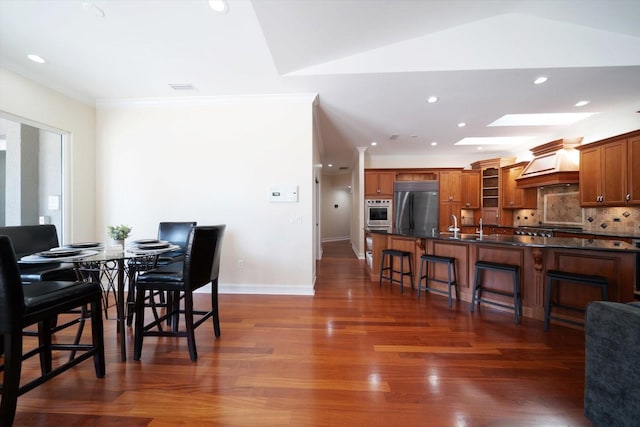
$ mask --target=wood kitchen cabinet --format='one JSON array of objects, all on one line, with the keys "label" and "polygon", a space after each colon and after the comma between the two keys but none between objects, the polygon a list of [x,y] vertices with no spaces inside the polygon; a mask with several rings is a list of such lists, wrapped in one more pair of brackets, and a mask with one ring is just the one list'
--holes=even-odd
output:
[{"label": "wood kitchen cabinet", "polygon": [[481,171],[481,188],[480,192],[481,204],[481,217],[485,225],[512,225],[513,221],[513,210],[507,209],[503,210],[501,202],[502,198],[500,181],[502,177],[499,169],[503,166],[513,164],[514,158],[494,158],[471,163],[472,169]]},{"label": "wood kitchen cabinet", "polygon": [[460,228],[461,222],[461,202],[445,201],[439,203],[439,231],[444,232],[448,231],[449,227],[454,225],[454,222],[451,216],[454,215],[456,216],[458,223],[458,228]]},{"label": "wood kitchen cabinet", "polygon": [[439,231],[448,231],[449,226],[455,224],[451,215],[455,215],[458,221],[458,226],[460,226],[461,217],[462,183],[462,169],[450,170],[439,170]]},{"label": "wood kitchen cabinet", "polygon": [[438,173],[434,171],[405,171],[397,171],[395,179],[397,181],[423,181],[438,180]]},{"label": "wood kitchen cabinet", "polygon": [[462,169],[458,170],[441,170],[439,173],[439,198],[441,202],[448,201],[461,202],[462,198]]},{"label": "wood kitchen cabinet", "polygon": [[480,194],[481,172],[478,170],[462,170],[461,188],[461,198],[462,208],[467,209],[480,209]]},{"label": "wood kitchen cabinet", "polygon": [[640,134],[637,134],[628,138],[627,147],[627,157],[628,161],[627,166],[628,175],[627,186],[627,190],[629,195],[628,204],[633,205],[640,205]]},{"label": "wood kitchen cabinet", "polygon": [[581,206],[615,206],[636,205],[640,204],[640,173],[637,166],[640,159],[640,130],[577,147],[580,151],[580,196]]},{"label": "wood kitchen cabinet", "polygon": [[365,171],[365,198],[393,198],[393,186],[395,178],[395,172],[391,171]]},{"label": "wood kitchen cabinet", "polygon": [[537,209],[537,188],[516,188],[516,180],[521,174],[523,170],[529,162],[524,161],[508,166],[504,166],[500,168],[501,178],[501,185],[502,207],[506,209],[522,209],[526,208]]}]

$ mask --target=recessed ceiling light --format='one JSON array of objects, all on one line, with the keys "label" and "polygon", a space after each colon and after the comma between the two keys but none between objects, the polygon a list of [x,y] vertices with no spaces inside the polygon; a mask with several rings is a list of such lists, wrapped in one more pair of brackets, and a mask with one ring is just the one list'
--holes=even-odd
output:
[{"label": "recessed ceiling light", "polygon": [[328,164],[328,167],[331,167],[329,168],[333,167],[333,164]]},{"label": "recessed ceiling light", "polygon": [[433,103],[437,102],[439,98],[436,96],[431,96],[427,99],[427,103]]},{"label": "recessed ceiling light", "polygon": [[37,55],[33,54],[29,54],[28,56],[27,54],[28,59],[29,59],[34,62],[42,64],[43,63],[45,63],[45,60],[41,57]]},{"label": "recessed ceiling light", "polygon": [[431,146],[437,146],[438,144],[438,143],[434,141],[435,142],[431,142]]},{"label": "recessed ceiling light", "polygon": [[541,76],[537,78],[536,78],[533,83],[537,85],[545,83],[548,79],[546,76]]},{"label": "recessed ceiling light", "polygon": [[223,14],[228,12],[229,10],[229,5],[226,0],[209,0],[209,5],[215,12]]},{"label": "recessed ceiling light", "polygon": [[482,146],[478,146],[477,149],[477,150],[481,150],[484,148]]},{"label": "recessed ceiling light", "polygon": [[105,13],[101,8],[90,2],[83,2],[82,7],[87,11],[93,13],[96,17],[100,18],[104,18],[105,17]]},{"label": "recessed ceiling light", "polygon": [[582,100],[578,102],[574,105],[577,107],[581,107],[586,105],[590,103],[590,101],[586,100]]},{"label": "recessed ceiling light", "polygon": [[508,114],[488,125],[489,127],[494,126],[540,126],[563,125],[567,125],[575,123],[597,113],[539,113],[535,114]]},{"label": "recessed ceiling light", "polygon": [[372,142],[371,143],[372,146],[376,146],[377,144],[378,143],[374,141]]},{"label": "recessed ceiling light", "polygon": [[529,141],[532,137],[527,136],[523,137],[466,137],[454,144],[456,145],[514,145],[523,143]]},{"label": "recessed ceiling light", "polygon": [[195,88],[191,83],[185,82],[183,83],[169,83],[169,86],[173,89],[177,91],[186,91],[195,90]]},{"label": "recessed ceiling light", "polygon": [[466,123],[464,122],[459,122],[457,126],[461,128],[466,126]]}]

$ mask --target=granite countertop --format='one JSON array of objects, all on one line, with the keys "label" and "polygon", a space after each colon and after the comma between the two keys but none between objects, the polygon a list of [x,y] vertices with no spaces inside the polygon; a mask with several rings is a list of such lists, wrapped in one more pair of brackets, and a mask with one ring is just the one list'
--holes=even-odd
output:
[{"label": "granite countertop", "polygon": [[[615,238],[621,238],[640,239],[640,234],[636,233],[620,232],[601,230],[592,231],[576,228],[569,227],[569,228],[556,225],[548,225],[544,224],[532,226],[522,226],[518,227],[510,226],[503,226],[496,224],[484,224],[483,226],[485,229],[489,227],[494,227],[502,229],[511,229],[516,230],[525,228],[546,229],[552,230],[554,232],[568,232],[578,234],[601,236]],[[473,227],[478,228],[480,224],[461,224],[461,227]]]},{"label": "granite countertop", "polygon": [[465,243],[482,243],[506,245],[519,246],[576,249],[619,251],[640,252],[640,249],[630,244],[623,241],[594,239],[549,237],[493,234],[488,235],[484,234],[481,239],[478,234],[470,234],[458,233],[456,238],[453,233],[439,233],[441,232],[430,233],[414,230],[394,230],[392,227],[387,229],[366,229],[367,232],[378,234],[387,234],[405,237],[409,237],[451,241],[459,241]]}]

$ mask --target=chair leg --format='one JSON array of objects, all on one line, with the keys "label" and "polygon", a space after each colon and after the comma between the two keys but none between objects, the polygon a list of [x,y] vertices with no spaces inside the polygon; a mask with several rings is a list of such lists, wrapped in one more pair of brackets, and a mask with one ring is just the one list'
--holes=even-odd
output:
[{"label": "chair leg", "polygon": [[459,301],[459,297],[457,273],[457,269],[455,259],[452,265],[453,269],[453,279],[455,283],[455,292],[456,300]]},{"label": "chair leg", "polygon": [[135,316],[134,321],[135,325],[134,330],[134,354],[133,358],[137,361],[141,359],[141,352],[143,343],[144,321],[144,311],[145,305],[144,300],[145,296],[145,292],[142,288],[138,286],[136,290],[135,309]]},{"label": "chair leg", "polygon": [[546,284],[544,304],[544,323],[543,330],[546,331],[548,330],[550,318],[551,302],[551,294],[552,280],[551,278],[547,278]]},{"label": "chair leg", "polygon": [[133,312],[132,308],[135,303],[134,299],[135,293],[135,284],[137,271],[137,267],[130,265],[128,271],[128,288],[126,306],[128,308],[126,312],[126,316],[127,326],[131,326],[133,323]]},{"label": "chair leg", "polygon": [[167,313],[172,315],[167,316],[168,322],[172,327],[174,334],[179,332],[180,305],[180,293],[176,291],[167,291]]},{"label": "chair leg", "polygon": [[3,425],[11,426],[15,416],[20,382],[22,358],[22,331],[15,331],[4,335],[4,348],[5,352],[4,365],[4,373],[2,387],[2,400],[0,404],[0,420]]},{"label": "chair leg", "polygon": [[97,378],[103,378],[106,372],[105,363],[104,334],[103,321],[101,309],[101,298],[93,302],[92,302],[90,307],[91,313],[92,340],[93,345],[96,349],[96,353],[93,358],[96,375]]},{"label": "chair leg", "polygon": [[51,348],[52,340],[52,321],[48,319],[38,323],[38,339],[41,350],[39,353],[40,364],[41,370],[41,374],[44,375],[52,371],[52,352]]},{"label": "chair leg", "polygon": [[384,270],[385,260],[387,258],[384,253],[382,256],[380,268],[379,277],[379,287],[383,286],[382,285],[382,279]]},{"label": "chair leg", "polygon": [[[474,308],[476,301],[476,295],[478,291],[478,285],[480,282],[481,269],[476,268],[475,273],[475,277],[472,292],[472,299],[470,307],[470,311],[474,313]],[[479,299],[479,294],[478,297]]]},{"label": "chair leg", "polygon": [[513,271],[513,280],[514,286],[513,284],[514,302],[514,323],[519,325],[519,316],[521,313],[522,307],[521,307],[519,279],[519,275],[518,271]]},{"label": "chair leg", "polygon": [[450,264],[447,264],[447,269],[448,289],[448,307],[451,308],[452,306],[452,294],[451,289],[452,285],[451,268]]},{"label": "chair leg", "polygon": [[403,272],[404,274],[404,257],[400,257],[400,293],[403,294],[404,286],[403,281],[404,277]]},{"label": "chair leg", "polygon": [[184,299],[185,321],[185,326],[188,343],[188,345],[191,361],[197,361],[197,352],[195,338],[193,304],[193,294],[190,292],[186,292]]},{"label": "chair leg", "polygon": [[215,337],[219,337],[221,335],[219,317],[218,293],[218,285],[217,281],[212,282],[211,291],[211,300],[213,317],[214,331]]}]

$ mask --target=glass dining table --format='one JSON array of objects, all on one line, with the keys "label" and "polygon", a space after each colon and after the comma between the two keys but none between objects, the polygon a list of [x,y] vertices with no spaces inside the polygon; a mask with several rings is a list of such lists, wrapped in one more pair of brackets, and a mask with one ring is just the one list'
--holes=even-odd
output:
[{"label": "glass dining table", "polygon": [[[161,254],[178,250],[179,246],[158,241],[154,246],[150,239],[145,239],[146,244],[134,245],[126,247],[106,247],[100,243],[93,242],[73,244],[20,258],[20,262],[31,263],[56,262],[74,263],[79,280],[93,280],[101,283],[105,294],[104,299],[105,317],[109,318],[107,312],[109,305],[109,295],[113,291],[115,299],[117,330],[119,336],[121,361],[126,361],[127,357],[126,350],[126,320],[128,315],[127,310],[128,305],[133,303],[132,294],[132,286],[135,282],[136,275],[140,272],[154,267],[157,259]],[[125,294],[125,286],[129,285],[129,299]]]}]

